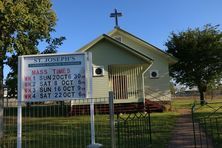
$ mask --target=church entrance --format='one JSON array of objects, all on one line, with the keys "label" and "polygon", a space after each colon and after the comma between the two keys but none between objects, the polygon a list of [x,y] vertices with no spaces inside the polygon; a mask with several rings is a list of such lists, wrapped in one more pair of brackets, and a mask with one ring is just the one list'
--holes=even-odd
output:
[{"label": "church entrance", "polygon": [[144,96],[144,92],[143,75],[144,71],[148,68],[148,64],[134,64],[130,65],[109,65],[108,67],[109,81],[109,85],[110,91],[113,91],[114,93],[114,99],[117,100],[123,100],[121,101],[127,100],[127,102],[138,102],[138,100],[144,101],[143,100]]}]

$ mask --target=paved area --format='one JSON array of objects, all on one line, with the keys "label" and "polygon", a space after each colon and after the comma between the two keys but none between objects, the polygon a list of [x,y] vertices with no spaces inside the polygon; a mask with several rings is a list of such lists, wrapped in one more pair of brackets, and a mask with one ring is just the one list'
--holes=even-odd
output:
[{"label": "paved area", "polygon": [[[193,126],[191,113],[189,110],[185,109],[182,109],[178,111],[181,113],[181,117],[178,118],[175,128],[174,128],[172,137],[168,146],[168,148],[193,148],[195,147],[194,143]],[[202,138],[200,141],[200,136],[196,136],[196,148],[213,148],[211,140],[209,139],[206,140],[206,136],[205,136],[204,132],[202,132],[196,131],[196,135],[200,135],[200,133]],[[196,125],[196,129],[199,129],[197,123]]]}]

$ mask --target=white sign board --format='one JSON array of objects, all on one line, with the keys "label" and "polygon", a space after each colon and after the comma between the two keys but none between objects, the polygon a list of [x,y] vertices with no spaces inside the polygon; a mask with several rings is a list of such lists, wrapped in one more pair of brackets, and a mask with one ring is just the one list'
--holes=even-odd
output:
[{"label": "white sign board", "polygon": [[83,53],[79,53],[77,54],[61,54],[39,55],[34,55],[20,56],[19,59],[19,94],[22,101],[28,101],[33,102],[38,101],[61,100],[85,98],[87,97],[87,81],[86,77],[87,73],[86,66],[87,68],[87,54]]}]

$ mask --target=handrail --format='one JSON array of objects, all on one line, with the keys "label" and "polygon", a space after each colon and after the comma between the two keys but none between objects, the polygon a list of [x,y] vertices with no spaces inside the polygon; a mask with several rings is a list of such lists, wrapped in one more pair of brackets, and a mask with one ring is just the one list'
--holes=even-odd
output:
[{"label": "handrail", "polygon": [[[159,97],[165,97],[170,100],[171,100],[171,98],[167,96],[171,93],[164,94],[166,93],[162,93],[158,91],[153,90],[149,88],[146,88],[145,92],[145,97],[148,96],[150,96],[152,98],[150,99],[149,100],[153,99],[151,100],[153,100],[157,101],[159,105],[160,104],[162,106],[164,106],[168,104],[170,102],[167,102],[164,100],[159,99]],[[151,94],[147,94],[147,91],[146,90],[150,90],[148,91],[157,93],[157,96],[155,96]],[[171,102],[170,105],[171,107]]]},{"label": "handrail", "polygon": [[146,94],[146,90],[150,90],[151,92],[155,92],[159,94],[159,95],[166,96],[169,94],[170,94],[170,92],[166,94],[157,90],[154,90],[150,88],[146,88],[145,91]]},{"label": "handrail", "polygon": [[[146,88],[145,93],[145,96],[150,96],[152,100],[153,99],[156,100],[162,105],[166,104],[167,103],[163,100],[159,99],[159,97],[165,97],[169,99],[170,101],[171,99],[171,98],[167,96],[171,93],[170,92],[166,94],[155,90],[149,89],[151,88]],[[148,91],[157,93],[157,96],[155,96],[151,94],[147,94],[147,91],[146,90],[150,90]]]},{"label": "handrail", "polygon": [[194,101],[192,105],[191,111],[192,115],[192,120],[193,130],[194,142],[195,148],[196,148],[196,135],[195,126],[194,119],[195,121],[194,116],[194,112],[196,105],[196,101]]}]

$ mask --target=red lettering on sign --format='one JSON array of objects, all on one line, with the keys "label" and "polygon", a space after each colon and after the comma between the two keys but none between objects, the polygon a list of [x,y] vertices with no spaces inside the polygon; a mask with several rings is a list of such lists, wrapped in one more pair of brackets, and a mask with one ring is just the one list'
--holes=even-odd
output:
[{"label": "red lettering on sign", "polygon": [[25,93],[31,93],[31,89],[29,89],[25,88]]},{"label": "red lettering on sign", "polygon": [[32,75],[46,74],[48,73],[46,69],[42,70],[32,70]]},{"label": "red lettering on sign", "polygon": [[31,88],[31,83],[29,82],[25,82],[25,87],[29,87],[30,86]]},{"label": "red lettering on sign", "polygon": [[68,68],[62,68],[60,69],[52,69],[54,74],[66,74],[70,73],[70,69]]},{"label": "red lettering on sign", "polygon": [[31,77],[27,76],[26,78],[25,76],[25,81],[31,81]]},{"label": "red lettering on sign", "polygon": [[31,94],[25,94],[24,97],[26,100],[29,99],[31,99]]}]

